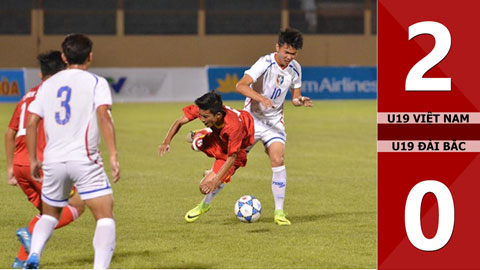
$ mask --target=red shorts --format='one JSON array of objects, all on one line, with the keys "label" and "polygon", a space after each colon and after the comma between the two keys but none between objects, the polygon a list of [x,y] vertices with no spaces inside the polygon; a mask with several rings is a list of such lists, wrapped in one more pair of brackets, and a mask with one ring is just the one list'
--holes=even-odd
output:
[{"label": "red shorts", "polygon": [[[224,183],[227,183],[231,181],[231,178],[239,167],[238,167],[234,165],[230,167],[230,168],[222,179],[223,184]],[[216,159],[212,167],[213,171],[217,174],[225,162],[225,160],[217,159]]]},{"label": "red shorts", "polygon": [[30,170],[30,166],[14,165],[14,175],[16,179],[18,184],[28,198],[28,199],[37,209],[41,210],[41,194],[42,184],[36,181],[31,178]]},{"label": "red shorts", "polygon": [[[198,150],[204,152],[207,156],[212,157],[216,159],[212,167],[213,171],[217,173],[225,162],[228,157],[227,153],[222,150],[221,146],[218,142],[216,137],[211,133],[201,138],[201,142],[196,140],[193,142]],[[222,182],[227,183],[231,181],[231,177],[239,167],[245,167],[247,160],[247,154],[244,148],[237,152],[237,157],[233,165],[222,179]]]}]

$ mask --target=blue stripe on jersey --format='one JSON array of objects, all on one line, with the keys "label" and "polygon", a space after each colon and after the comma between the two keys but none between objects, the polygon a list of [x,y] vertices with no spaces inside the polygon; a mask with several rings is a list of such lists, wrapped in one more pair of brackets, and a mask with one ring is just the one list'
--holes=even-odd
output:
[{"label": "blue stripe on jersey", "polygon": [[297,76],[300,76],[298,71],[293,67],[294,66],[290,64],[289,67],[291,67],[297,74]]},{"label": "blue stripe on jersey", "polygon": [[111,189],[110,185],[109,187],[108,185],[107,187],[99,189],[89,191],[83,192],[79,192],[79,194],[84,195],[84,194],[88,194],[104,190]]},{"label": "blue stripe on jersey", "polygon": [[266,72],[274,63],[271,63],[259,77],[259,78],[263,76]]},{"label": "blue stripe on jersey", "polygon": [[285,144],[285,139],[281,137],[275,137],[271,138],[264,143],[264,146],[268,144],[268,143],[274,139],[279,139],[283,141]]},{"label": "blue stripe on jersey", "polygon": [[42,192],[42,196],[48,200],[54,202],[64,202],[68,201],[68,198],[63,200],[58,200],[52,199],[48,197],[44,194]]},{"label": "blue stripe on jersey", "polygon": [[96,82],[94,88],[94,93],[99,80],[97,76],[94,74],[90,72],[87,72],[90,74],[95,78]]}]

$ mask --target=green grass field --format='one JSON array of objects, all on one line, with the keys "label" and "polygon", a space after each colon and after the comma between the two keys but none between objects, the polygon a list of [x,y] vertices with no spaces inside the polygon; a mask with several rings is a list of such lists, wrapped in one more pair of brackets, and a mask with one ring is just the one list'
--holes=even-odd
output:
[{"label": "green grass field", "polygon": [[[186,103],[133,104],[115,104],[113,112],[115,120],[122,178],[114,187],[117,242],[111,268],[358,268],[376,268],[377,246],[376,137],[376,101],[315,101],[314,108],[295,108],[289,103],[285,105],[285,117],[288,135],[285,160],[288,176],[285,208],[292,223],[290,227],[281,227],[273,223],[274,206],[271,191],[271,168],[260,142],[249,155],[247,166],[238,170],[232,180],[214,200],[212,209],[193,224],[186,224],[184,214],[202,200],[198,185],[203,171],[211,166],[212,161],[202,153],[193,152],[183,138],[189,130],[202,128],[200,121],[194,121],[183,128],[171,144],[171,152],[163,157],[157,157],[157,149],[172,122],[182,114],[181,110]],[[91,213],[87,210],[77,221],[55,232],[42,255],[41,268],[91,268],[93,264],[92,238],[95,226]],[[25,225],[37,213],[20,189],[6,184],[5,150],[3,145],[0,149],[1,178],[0,195],[2,199],[0,225],[0,268],[10,268],[19,246],[14,230]],[[250,224],[242,223],[235,218],[233,211],[235,200],[246,194],[255,195],[262,203],[263,209],[260,221]],[[0,104],[0,129],[3,136],[15,104]],[[225,102],[233,107],[241,109],[241,102]]]}]

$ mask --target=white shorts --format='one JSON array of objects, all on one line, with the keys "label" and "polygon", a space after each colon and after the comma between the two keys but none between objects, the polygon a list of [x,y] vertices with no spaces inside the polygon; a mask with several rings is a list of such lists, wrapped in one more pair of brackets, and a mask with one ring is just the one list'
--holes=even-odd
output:
[{"label": "white shorts", "polygon": [[287,136],[285,131],[285,127],[284,122],[280,120],[275,124],[271,124],[267,121],[262,121],[254,118],[254,126],[255,130],[254,141],[253,145],[247,148],[247,152],[260,140],[263,144],[266,149],[274,142],[278,142],[286,144],[286,138]]},{"label": "white shorts", "polygon": [[72,187],[75,185],[82,200],[86,200],[112,194],[112,190],[107,176],[102,165],[89,161],[70,161],[68,162],[44,164],[42,169],[44,174],[42,189],[42,201],[52,206],[59,207],[63,207],[67,205]]}]

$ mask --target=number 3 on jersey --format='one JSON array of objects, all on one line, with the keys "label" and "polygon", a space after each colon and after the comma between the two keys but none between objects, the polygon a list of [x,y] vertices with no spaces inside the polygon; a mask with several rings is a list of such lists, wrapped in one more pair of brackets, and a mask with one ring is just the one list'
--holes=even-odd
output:
[{"label": "number 3 on jersey", "polygon": [[57,95],[58,99],[63,97],[63,93],[66,92],[66,94],[60,105],[64,107],[65,111],[64,118],[61,118],[61,113],[56,111],[55,116],[56,122],[61,125],[65,125],[70,119],[70,106],[69,104],[71,96],[71,88],[67,86],[63,86],[58,90]]}]

